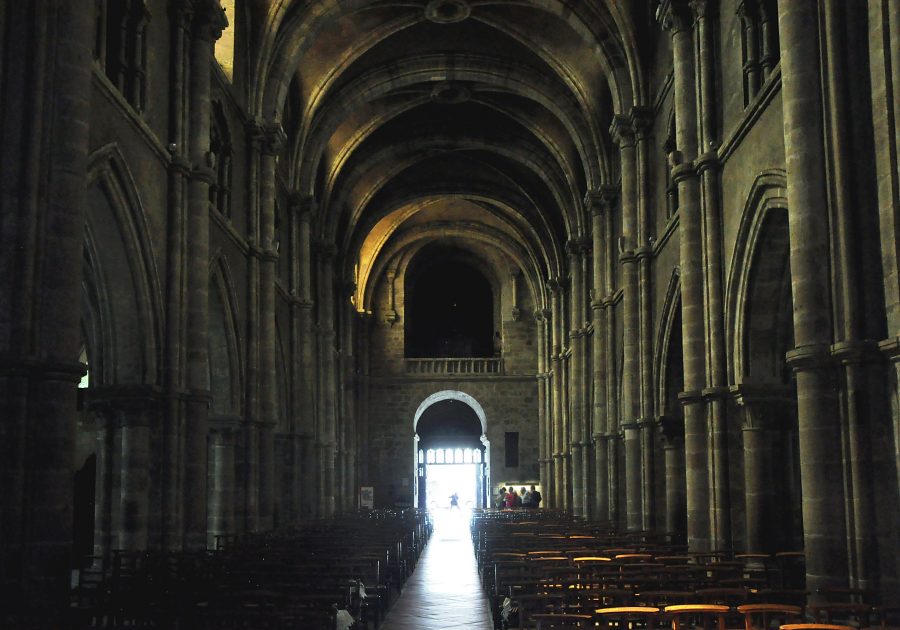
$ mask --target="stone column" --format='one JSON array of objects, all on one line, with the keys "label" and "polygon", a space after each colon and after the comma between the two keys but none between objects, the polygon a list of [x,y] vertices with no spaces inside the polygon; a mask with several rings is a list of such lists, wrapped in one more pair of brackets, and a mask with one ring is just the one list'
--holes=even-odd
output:
[{"label": "stone column", "polygon": [[[872,593],[878,592],[881,572],[878,568],[879,546],[877,536],[878,513],[884,511],[875,505],[875,471],[879,463],[874,460],[872,433],[881,422],[887,407],[882,384],[883,372],[874,343],[869,338],[879,327],[867,313],[873,278],[868,270],[874,267],[870,248],[862,244],[869,240],[865,217],[867,201],[862,201],[860,173],[855,167],[859,151],[857,133],[859,112],[855,95],[861,89],[869,89],[868,81],[859,79],[854,64],[866,56],[857,52],[853,33],[862,30],[852,25],[857,11],[836,0],[823,0],[819,13],[823,28],[822,38],[825,106],[824,110],[825,144],[828,151],[826,182],[832,183],[827,193],[831,208],[831,236],[837,324],[834,330],[836,341],[831,350],[840,367],[842,384],[842,434],[846,437],[848,450],[845,454],[845,471],[849,478],[845,492],[848,518],[850,585]],[[900,525],[896,510],[893,523]],[[881,283],[872,288],[882,289]]]},{"label": "stone column", "polygon": [[846,585],[848,560],[844,517],[844,500],[841,484],[831,482],[841,472],[843,464],[836,382],[830,356],[832,333],[829,268],[830,248],[826,210],[828,206],[825,170],[824,130],[817,2],[812,0],[779,3],[779,24],[782,46],[782,92],[788,188],[790,245],[795,348],[788,353],[788,361],[795,370],[797,386],[804,534],[807,577],[806,588],[813,593],[822,586]]},{"label": "stone column", "polygon": [[[561,382],[563,420],[562,425],[562,452],[561,456],[564,497],[563,496],[564,509],[571,512],[573,503],[572,482],[573,473],[572,466],[572,454],[570,446],[571,438],[571,421],[570,417],[572,353],[571,347],[565,347],[560,362],[562,375]],[[560,334],[563,340],[567,339],[564,321],[563,328]],[[566,310],[563,304],[563,313]],[[562,319],[566,319],[565,314]]]},{"label": "stone column", "polygon": [[4,34],[0,40],[0,89],[5,103],[0,129],[0,268],[5,271],[0,279],[0,530],[0,603],[5,614],[27,611],[48,616],[68,610],[73,504],[72,493],[76,412],[76,387],[84,368],[79,362],[81,291],[88,139],[93,4],[82,0],[63,3],[3,3]]},{"label": "stone column", "polygon": [[151,427],[156,425],[157,414],[155,396],[130,396],[125,399],[114,401],[114,412],[121,427],[121,477],[119,498],[121,521],[119,525],[119,544],[122,549],[143,550],[148,548],[149,536],[151,477]]},{"label": "stone column", "polygon": [[171,228],[167,230],[165,290],[165,323],[164,360],[162,374],[165,393],[165,412],[162,429],[163,435],[161,470],[161,490],[162,548],[169,551],[181,551],[183,526],[180,484],[182,463],[181,446],[185,418],[186,358],[186,296],[184,290],[186,280],[187,238],[186,225],[188,188],[191,166],[188,156],[188,115],[190,111],[188,83],[190,71],[191,8],[182,3],[171,3],[170,8],[171,49],[170,110],[168,201],[168,218]]},{"label": "stone column", "polygon": [[311,226],[316,207],[313,197],[294,195],[291,201],[297,238],[293,265],[297,299],[292,306],[292,316],[294,320],[294,337],[292,343],[294,362],[293,386],[295,393],[295,424],[294,429],[298,442],[296,455],[300,464],[297,471],[299,495],[296,499],[300,518],[310,518],[316,511],[319,503],[317,477],[317,452],[314,444],[316,432],[316,410],[315,391],[316,375],[312,283]]},{"label": "stone column", "polygon": [[543,310],[534,311],[537,333],[538,366],[537,383],[538,391],[539,437],[539,452],[540,482],[544,490],[544,499],[547,506],[552,505],[552,458],[552,436],[550,428],[552,417],[547,411],[549,370],[548,361],[546,320]]},{"label": "stone column", "polygon": [[638,530],[642,527],[640,417],[640,337],[639,272],[635,250],[637,237],[638,209],[636,146],[634,131],[630,121],[624,116],[615,116],[610,131],[620,150],[622,224],[619,257],[622,268],[623,308],[623,336],[622,415],[620,427],[624,433],[625,461],[626,527],[630,530]]},{"label": "stone column", "polygon": [[219,3],[210,0],[195,6],[190,58],[190,75],[189,157],[192,167],[189,186],[187,228],[189,244],[186,259],[187,288],[186,383],[188,391],[184,435],[184,483],[181,496],[184,516],[184,548],[189,549],[205,549],[207,540],[206,492],[207,488],[207,443],[209,400],[208,312],[209,254],[209,187],[214,180],[215,173],[209,160],[210,132],[210,90],[214,43],[228,23]]},{"label": "stone column", "polygon": [[729,549],[731,545],[731,534],[728,450],[728,425],[726,415],[727,381],[726,366],[723,280],[720,183],[719,176],[721,168],[717,152],[719,141],[717,125],[716,66],[714,35],[717,3],[709,0],[690,0],[696,21],[699,110],[699,155],[695,161],[700,180],[703,241],[704,307],[706,315],[706,386],[702,393],[706,402],[708,423],[711,428],[710,470],[712,545],[717,549]]},{"label": "stone column", "polygon": [[363,446],[357,449],[359,485],[370,485],[368,452],[369,438],[369,397],[370,349],[369,342],[372,332],[372,316],[370,312],[357,312],[357,354],[359,358],[357,366],[358,394],[357,418],[358,426],[357,444]]},{"label": "stone column", "polygon": [[260,269],[259,318],[259,415],[258,424],[260,433],[259,472],[259,527],[264,530],[273,529],[276,498],[275,451],[275,428],[279,417],[276,369],[277,340],[276,336],[275,298],[278,254],[275,245],[276,160],[286,141],[285,133],[278,123],[264,127],[260,149],[259,190],[259,225],[258,252]]},{"label": "stone column", "polygon": [[688,537],[692,550],[708,550],[711,543],[709,491],[709,454],[707,445],[708,435],[701,393],[705,385],[705,338],[703,302],[702,231],[699,182],[693,160],[697,154],[697,120],[693,20],[690,10],[684,2],[673,2],[662,16],[664,26],[672,31],[674,66],[674,99],[676,115],[676,138],[678,150],[673,153],[673,178],[679,190],[679,230],[682,295],[682,327],[685,391],[679,397],[684,407],[688,524]]},{"label": "stone column", "polygon": [[581,251],[580,261],[581,265],[581,296],[578,303],[581,334],[579,340],[581,408],[582,412],[581,446],[582,458],[580,474],[581,478],[582,494],[580,498],[584,517],[589,519],[594,517],[593,502],[594,492],[591,472],[592,462],[592,384],[592,343],[593,327],[591,323],[592,313],[590,309],[590,282],[592,238],[589,234],[585,234],[579,240]]},{"label": "stone column", "polygon": [[260,442],[262,427],[262,378],[261,373],[263,324],[260,319],[262,315],[261,265],[262,251],[260,245],[262,237],[262,162],[261,155],[266,134],[257,120],[250,120],[245,127],[249,143],[247,234],[249,249],[247,260],[246,327],[245,395],[244,416],[242,426],[240,468],[239,477],[242,497],[240,514],[244,531],[253,532],[260,528],[261,453]]},{"label": "stone column", "polygon": [[552,368],[551,375],[552,399],[552,435],[553,443],[551,455],[553,459],[553,484],[552,507],[559,509],[564,509],[565,486],[564,488],[563,455],[565,435],[563,425],[563,387],[562,342],[561,307],[560,303],[561,299],[562,288],[558,280],[552,280],[549,284],[551,295],[551,308],[552,314],[550,319]]},{"label": "stone column", "polygon": [[343,511],[355,510],[358,493],[356,477],[357,429],[357,417],[355,407],[355,391],[356,385],[355,374],[354,336],[355,310],[352,300],[356,287],[355,282],[347,281],[342,285],[341,322],[341,368],[340,373],[341,385],[340,390],[344,456],[343,485],[341,489]]},{"label": "stone column", "polygon": [[660,416],[657,422],[663,445],[665,462],[666,496],[666,502],[665,530],[672,543],[683,544],[686,540],[685,526],[686,520],[685,507],[686,499],[684,491],[685,469],[684,424],[680,419],[664,416]]},{"label": "stone column", "polygon": [[570,307],[572,312],[568,337],[571,345],[571,375],[569,388],[571,392],[571,410],[570,429],[565,438],[571,453],[571,492],[573,499],[571,506],[575,516],[584,516],[582,465],[583,418],[584,414],[583,399],[583,387],[581,367],[582,316],[582,282],[581,253],[579,244],[574,240],[567,243],[571,277]]},{"label": "stone column", "polygon": [[650,159],[653,152],[652,139],[648,132],[654,116],[652,109],[633,107],[630,116],[636,139],[637,187],[637,200],[638,214],[635,256],[638,263],[640,375],[640,417],[641,479],[641,528],[648,531],[655,528],[654,436],[657,429],[655,420],[653,374],[653,310],[651,264],[653,257],[652,216],[653,204]]},{"label": "stone column", "polygon": [[327,243],[322,245],[319,251],[319,277],[318,288],[319,294],[318,325],[320,382],[320,389],[318,398],[317,439],[319,458],[319,516],[328,518],[334,515],[336,505],[335,462],[336,458],[337,434],[335,365],[334,294],[334,258],[336,251],[334,244]]},{"label": "stone column", "polygon": [[744,67],[747,94],[751,100],[758,92],[761,84],[761,75],[758,26],[759,14],[758,0],[740,0],[737,13],[740,18],[743,31],[743,38],[745,49],[744,57],[745,57]]},{"label": "stone column", "polygon": [[208,548],[216,549],[216,535],[229,534],[236,532],[234,513],[235,503],[235,432],[236,424],[232,419],[211,419],[209,449],[209,466],[210,470],[208,508]]},{"label": "stone column", "polygon": [[48,615],[67,611],[69,603],[69,573],[72,542],[72,484],[76,413],[76,386],[84,370],[78,359],[80,339],[81,290],[91,84],[92,3],[81,0],[65,3],[5,3],[0,13],[5,21],[0,42],[0,92],[5,100],[0,126],[0,316],[0,568],[0,604],[5,615],[25,611]]},{"label": "stone column", "polygon": [[606,293],[603,298],[603,307],[606,314],[605,328],[606,346],[606,406],[607,425],[606,430],[608,453],[606,458],[608,466],[608,484],[609,520],[617,525],[621,524],[623,515],[620,498],[620,476],[619,472],[622,436],[620,432],[618,371],[616,357],[616,331],[615,294],[616,290],[615,271],[617,260],[613,226],[614,198],[610,192],[606,200],[605,224],[606,246],[604,251],[605,259],[605,281]]},{"label": "stone column", "polygon": [[776,546],[780,540],[771,524],[789,516],[778,512],[776,505],[776,490],[783,481],[775,478],[772,458],[774,446],[772,432],[777,429],[781,409],[793,403],[792,398],[784,388],[773,384],[753,386],[743,384],[730,388],[736,402],[743,412],[742,428],[744,461],[744,480],[746,523],[746,550],[752,552],[764,552],[771,553],[779,550]]},{"label": "stone column", "polygon": [[900,117],[900,0],[875,0],[868,3],[870,76],[872,99],[872,113],[881,242],[882,268],[887,316],[887,338],[879,344],[881,350],[892,363],[889,373],[891,386],[894,475],[893,483],[900,488],[900,333],[900,241],[893,236],[900,228],[900,140],[896,131],[896,122]]},{"label": "stone column", "polygon": [[597,520],[606,521],[609,517],[609,479],[607,443],[605,438],[607,427],[606,390],[606,367],[606,312],[601,298],[606,295],[605,281],[606,243],[604,219],[604,207],[608,204],[604,197],[612,191],[592,190],[586,194],[584,204],[591,216],[592,266],[591,310],[593,323],[592,354],[593,426],[594,466],[595,477],[592,516]]}]

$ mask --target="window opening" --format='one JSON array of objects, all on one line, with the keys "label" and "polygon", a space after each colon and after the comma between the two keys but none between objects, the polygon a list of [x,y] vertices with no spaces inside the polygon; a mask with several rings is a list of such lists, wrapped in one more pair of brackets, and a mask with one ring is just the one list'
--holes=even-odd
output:
[{"label": "window opening", "polygon": [[130,105],[139,113],[145,109],[147,88],[146,49],[146,31],[150,16],[144,0],[96,0],[95,9],[95,26],[94,59],[103,69],[106,75]]}]

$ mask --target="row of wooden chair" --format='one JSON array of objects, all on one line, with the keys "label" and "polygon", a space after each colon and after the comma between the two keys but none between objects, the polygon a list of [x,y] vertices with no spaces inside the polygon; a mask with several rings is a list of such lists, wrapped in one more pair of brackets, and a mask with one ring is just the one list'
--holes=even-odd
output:
[{"label": "row of wooden chair", "polygon": [[377,628],[416,562],[432,530],[426,513],[412,510],[385,512],[369,512],[301,523],[289,529],[221,538],[215,550],[193,553],[174,553],[118,551],[93,563],[90,570],[83,572],[72,598],[72,627],[126,627],[255,628],[333,628],[338,616],[349,616],[357,628]]},{"label": "row of wooden chair", "polygon": [[535,628],[539,623],[562,623],[566,614],[575,627],[620,627],[624,630],[670,626],[676,629],[684,618],[688,625],[771,628],[776,620],[781,625],[798,622],[861,627],[892,625],[896,614],[894,610],[870,607],[854,589],[832,589],[817,593],[816,603],[807,605],[802,552],[788,551],[776,554],[715,552],[693,553],[650,532],[617,533],[607,524],[588,523],[564,514],[543,511],[520,514],[486,511],[472,516],[472,535],[484,587],[490,599],[496,627],[517,619],[519,627]]}]

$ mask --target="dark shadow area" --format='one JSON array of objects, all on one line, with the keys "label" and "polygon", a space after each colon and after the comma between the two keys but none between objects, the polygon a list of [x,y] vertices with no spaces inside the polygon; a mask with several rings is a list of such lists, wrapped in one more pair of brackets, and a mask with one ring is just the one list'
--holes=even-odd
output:
[{"label": "dark shadow area", "polygon": [[457,250],[436,247],[423,249],[411,263],[406,282],[405,356],[425,358],[452,357],[490,357],[494,355],[493,330],[493,290],[486,277],[468,261],[462,260],[462,253]]}]

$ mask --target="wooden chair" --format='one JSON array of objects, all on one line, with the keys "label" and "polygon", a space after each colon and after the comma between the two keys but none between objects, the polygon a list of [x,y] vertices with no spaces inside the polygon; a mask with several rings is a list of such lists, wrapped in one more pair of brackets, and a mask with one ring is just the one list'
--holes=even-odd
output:
[{"label": "wooden chair", "polygon": [[715,628],[719,630],[725,630],[725,616],[730,612],[731,608],[725,605],[703,604],[680,604],[666,606],[663,611],[672,619],[672,630],[680,630],[683,626],[689,628],[701,627],[705,630],[711,630]]},{"label": "wooden chair", "polygon": [[592,616],[588,615],[564,613],[540,613],[532,615],[532,619],[536,622],[536,630],[586,630],[592,627]]},{"label": "wooden chair", "polygon": [[805,588],[805,556],[804,552],[796,551],[784,551],[774,553],[774,558],[778,571],[778,586],[783,589],[801,590]]},{"label": "wooden chair", "polygon": [[869,626],[873,611],[872,607],[867,604],[851,602],[837,602],[833,603],[824,603],[807,605],[807,611],[817,623],[851,625],[861,629]]},{"label": "wooden chair", "polygon": [[803,611],[802,607],[778,604],[762,603],[760,604],[746,604],[737,606],[737,611],[744,616],[745,622],[744,626],[746,630],[769,630],[772,620],[784,620],[779,625],[792,623],[800,619]]},{"label": "wooden chair", "polygon": [[602,628],[614,628],[618,630],[630,630],[635,627],[652,628],[658,624],[660,609],[654,606],[626,606],[624,607],[609,607],[596,609],[594,619]]}]

